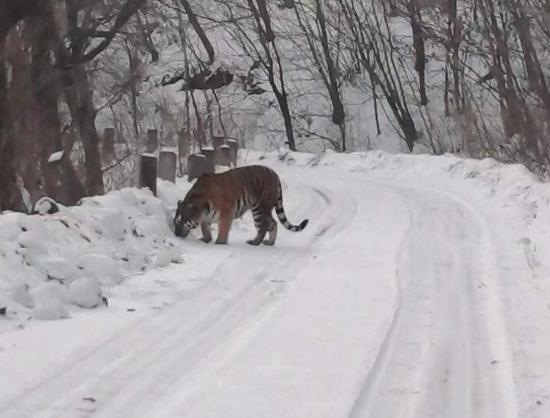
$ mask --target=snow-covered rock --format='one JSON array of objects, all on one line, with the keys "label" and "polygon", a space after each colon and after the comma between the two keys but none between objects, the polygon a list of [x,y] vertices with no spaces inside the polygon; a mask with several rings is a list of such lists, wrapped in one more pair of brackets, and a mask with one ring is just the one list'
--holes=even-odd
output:
[{"label": "snow-covered rock", "polygon": [[10,298],[3,298],[8,301],[10,300],[25,307],[30,309],[34,308],[36,304],[34,299],[29,290],[29,286],[24,283],[18,283],[13,286],[11,293]]},{"label": "snow-covered rock", "polygon": [[43,228],[28,230],[21,233],[18,240],[18,244],[23,248],[27,249],[35,254],[38,253],[44,254],[49,252],[47,237]]},{"label": "snow-covered rock", "polygon": [[34,205],[32,209],[32,214],[38,214],[42,215],[55,213],[59,211],[59,204],[52,199],[48,197],[43,197],[38,199]]},{"label": "snow-covered rock", "polygon": [[165,267],[172,263],[179,264],[183,263],[183,258],[181,252],[178,248],[173,247],[165,250],[159,253],[156,258],[155,265],[158,267]]},{"label": "snow-covered rock", "polygon": [[94,278],[97,282],[107,284],[113,283],[118,284],[123,280],[123,276],[119,269],[118,264],[110,256],[99,253],[91,253],[89,254],[84,254],[77,260],[77,267],[85,272],[87,276]]},{"label": "snow-covered rock", "polygon": [[57,280],[66,284],[71,282],[76,279],[82,275],[81,271],[75,266],[74,261],[59,257],[45,258],[41,262],[45,272],[50,280]]},{"label": "snow-covered rock", "polygon": [[56,281],[49,281],[40,284],[31,289],[30,292],[37,306],[48,305],[52,303],[56,303],[65,304],[68,302],[68,292],[67,287]]},{"label": "snow-covered rock", "polygon": [[103,303],[102,294],[99,284],[96,280],[89,278],[85,278],[81,279],[78,279],[72,282],[69,287],[69,295],[71,303],[80,307],[88,309],[93,308]]},{"label": "snow-covered rock", "polygon": [[53,320],[70,318],[71,316],[67,309],[62,303],[53,301],[46,304],[39,306],[32,311],[32,318],[39,320]]}]

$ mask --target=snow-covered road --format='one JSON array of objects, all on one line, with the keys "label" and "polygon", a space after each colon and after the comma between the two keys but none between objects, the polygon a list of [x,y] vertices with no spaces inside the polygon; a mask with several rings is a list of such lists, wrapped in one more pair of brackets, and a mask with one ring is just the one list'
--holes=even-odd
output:
[{"label": "snow-covered road", "polygon": [[322,168],[315,170],[278,166],[287,186],[285,201],[289,218],[296,221],[309,216],[311,225],[299,234],[281,231],[276,247],[248,247],[243,241],[253,233],[249,218],[235,224],[228,246],[212,246],[190,237],[184,252],[185,263],[145,273],[112,290],[110,308],[1,335],[0,417],[180,417],[207,418],[328,417],[503,418],[520,416],[514,380],[513,362],[499,282],[500,268],[497,261],[501,243],[492,235],[491,220],[458,197],[426,187],[406,187],[396,180],[372,180],[367,174],[351,173]]}]

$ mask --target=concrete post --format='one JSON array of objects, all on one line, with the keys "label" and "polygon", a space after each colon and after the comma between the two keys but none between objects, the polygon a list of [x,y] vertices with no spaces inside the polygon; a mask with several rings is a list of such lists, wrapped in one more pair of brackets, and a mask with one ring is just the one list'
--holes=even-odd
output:
[{"label": "concrete post", "polygon": [[171,151],[164,150],[159,153],[159,168],[158,166],[159,177],[164,180],[171,181],[169,182],[175,183],[177,163],[177,156],[175,152]]},{"label": "concrete post", "polygon": [[148,153],[145,153],[140,156],[139,179],[138,184],[140,188],[147,187],[152,191],[155,196],[157,192],[157,179],[158,161],[156,156]]},{"label": "concrete post", "polygon": [[225,140],[226,139],[222,136],[213,136],[212,140],[212,144],[214,149],[217,150],[224,144]]},{"label": "concrete post", "polygon": [[206,172],[209,173],[214,173],[215,171],[215,150],[212,148],[209,147],[201,149],[201,153],[205,156],[206,160]]},{"label": "concrete post", "polygon": [[232,163],[232,157],[231,148],[227,145],[223,145],[217,150],[216,151],[216,165],[220,165],[229,167]]},{"label": "concrete post", "polygon": [[237,165],[238,149],[238,141],[233,139],[229,139],[231,140],[227,140],[227,145],[230,147],[231,151],[231,160],[234,167],[238,166]]},{"label": "concrete post", "polygon": [[202,154],[190,154],[187,158],[187,167],[188,181],[190,182],[201,175],[206,173],[206,157]]}]

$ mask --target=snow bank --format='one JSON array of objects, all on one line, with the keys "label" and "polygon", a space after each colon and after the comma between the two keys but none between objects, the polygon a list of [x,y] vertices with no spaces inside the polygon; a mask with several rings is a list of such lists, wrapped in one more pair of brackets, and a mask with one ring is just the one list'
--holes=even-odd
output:
[{"label": "snow bank", "polygon": [[78,207],[61,207],[58,213],[42,216],[8,212],[0,215],[0,302],[10,316],[48,320],[69,317],[71,307],[92,308],[108,303],[104,292],[133,274],[183,261],[181,240],[175,237],[172,230],[172,220],[177,200],[184,196],[190,185],[183,181],[177,185],[159,180],[158,191],[159,197],[154,197],[148,189],[127,188],[98,197],[85,198]]}]

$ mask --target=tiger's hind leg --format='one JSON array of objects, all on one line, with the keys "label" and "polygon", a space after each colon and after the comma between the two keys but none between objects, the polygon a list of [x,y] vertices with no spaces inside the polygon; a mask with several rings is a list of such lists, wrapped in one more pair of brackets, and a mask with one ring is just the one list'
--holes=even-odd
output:
[{"label": "tiger's hind leg", "polygon": [[263,244],[269,246],[273,246],[275,243],[277,236],[277,224],[275,220],[271,216],[271,227],[268,231],[269,235],[269,238],[263,241]]},{"label": "tiger's hind leg", "polygon": [[[266,233],[272,229],[273,220],[270,213],[266,213],[266,211],[259,211],[253,210],[254,223],[257,231],[257,234],[255,238],[247,241],[248,244],[256,246],[260,244],[264,239]],[[271,233],[270,236],[271,239]]]},{"label": "tiger's hind leg", "polygon": [[202,222],[200,226],[201,226],[201,230],[203,237],[202,235],[201,241],[202,241],[206,243],[210,243],[212,240],[212,236],[210,228],[210,223],[206,222]]}]

